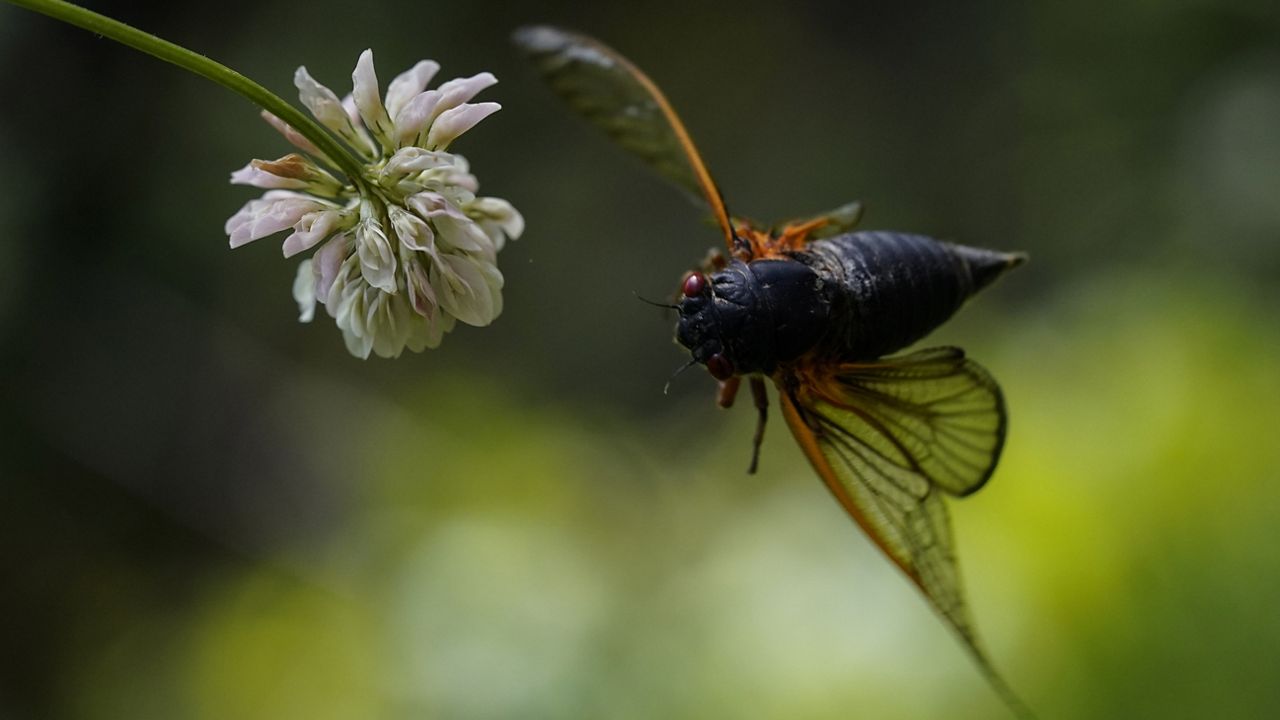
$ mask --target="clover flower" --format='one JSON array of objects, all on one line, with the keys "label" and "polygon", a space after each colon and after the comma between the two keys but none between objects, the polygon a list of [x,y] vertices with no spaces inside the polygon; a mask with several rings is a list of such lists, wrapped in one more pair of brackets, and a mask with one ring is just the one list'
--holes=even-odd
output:
[{"label": "clover flower", "polygon": [[289,125],[265,110],[262,116],[300,151],[272,161],[255,160],[231,175],[231,183],[251,185],[268,190],[260,199],[250,201],[225,224],[232,248],[292,228],[282,245],[285,258],[318,248],[299,266],[293,289],[303,323],[313,318],[317,301],[334,318],[352,355],[397,357],[406,347],[415,352],[436,347],[458,321],[475,326],[486,326],[501,313],[503,278],[495,261],[506,240],[518,238],[525,227],[522,216],[504,199],[477,196],[478,182],[463,156],[447,152],[451,142],[501,107],[495,102],[470,103],[477,94],[498,81],[490,72],[452,80],[426,90],[440,65],[425,59],[395,78],[381,97],[370,49],[362,52],[353,74],[353,93],[342,100],[300,66],[293,78],[302,102],[317,120],[349,147],[362,166],[361,178],[344,178],[336,163]]}]

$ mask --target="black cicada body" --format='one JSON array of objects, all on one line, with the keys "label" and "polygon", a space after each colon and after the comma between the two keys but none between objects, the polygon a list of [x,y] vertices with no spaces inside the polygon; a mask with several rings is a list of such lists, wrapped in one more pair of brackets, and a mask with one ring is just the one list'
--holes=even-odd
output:
[{"label": "black cicada body", "polygon": [[1029,715],[981,651],[961,591],[944,495],[964,496],[982,487],[993,472],[1005,441],[1006,411],[1000,388],[986,371],[957,348],[939,347],[893,357],[949,318],[970,297],[1026,258],[1022,255],[974,248],[896,232],[851,232],[862,214],[858,202],[774,229],[760,229],[731,215],[681,121],[656,85],[624,56],[590,38],[545,26],[520,29],[514,37],[553,88],[572,108],[610,134],[616,142],[707,206],[723,233],[727,254],[713,254],[702,269],[686,274],[680,288],[676,340],[719,381],[719,404],[731,406],[743,378],[748,379],[759,415],[750,470],[754,472],[767,414],[766,377],[774,382],[786,423],[815,470],[850,516],[913,582],[958,634],[989,680],[1016,712]]},{"label": "black cicada body", "polygon": [[810,354],[816,361],[847,362],[874,360],[907,347],[947,320],[967,299],[1023,260],[1023,256],[942,242],[924,236],[882,232],[855,232],[815,241],[783,258],[733,262],[712,274],[694,273],[687,278],[681,291],[676,339],[720,381],[736,374],[773,376],[779,365]]}]

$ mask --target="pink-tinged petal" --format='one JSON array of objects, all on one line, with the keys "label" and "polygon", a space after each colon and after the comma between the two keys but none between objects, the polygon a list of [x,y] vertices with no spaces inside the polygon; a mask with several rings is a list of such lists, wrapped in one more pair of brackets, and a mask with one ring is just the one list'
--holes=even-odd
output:
[{"label": "pink-tinged petal", "polygon": [[442,96],[439,112],[456,107],[471,100],[481,91],[496,84],[498,81],[492,73],[483,72],[468,78],[457,78],[444,83],[438,88]]},{"label": "pink-tinged petal", "polygon": [[260,114],[264,120],[284,136],[286,140],[298,148],[316,157],[327,159],[325,155],[308,139],[291,126],[270,112],[263,110]]},{"label": "pink-tinged petal", "polygon": [[355,104],[366,128],[370,129],[377,137],[385,137],[389,131],[390,121],[382,102],[371,49],[367,49],[361,53],[352,76],[353,84],[353,96]]},{"label": "pink-tinged petal", "polygon": [[476,222],[455,211],[435,213],[431,219],[439,232],[439,237],[442,242],[442,247],[493,256],[496,251],[491,240]]},{"label": "pink-tinged petal", "polygon": [[499,198],[481,197],[464,206],[466,215],[476,221],[492,242],[495,250],[502,250],[507,239],[518,239],[523,232],[525,224],[522,215],[508,202]]},{"label": "pink-tinged petal", "polygon": [[435,90],[423,92],[410,99],[400,111],[394,115],[397,132],[397,139],[399,146],[421,144],[422,135],[433,122],[448,111],[464,104],[484,89],[497,83],[497,79],[490,73],[484,72],[468,78],[460,78],[448,81]]},{"label": "pink-tinged petal", "polygon": [[478,188],[478,180],[466,171],[466,160],[460,156],[446,152],[429,150],[414,146],[401,148],[393,155],[379,175],[379,183],[385,187],[400,186],[403,194],[415,193],[420,190],[445,192],[462,190],[474,194]]},{"label": "pink-tinged petal", "polygon": [[371,318],[370,326],[374,332],[374,353],[383,358],[397,358],[401,354],[410,331],[407,321],[409,320],[407,309],[402,307],[402,301],[391,296],[382,296],[376,306],[377,314],[376,318]]},{"label": "pink-tinged petal", "polygon": [[387,162],[381,174],[388,177],[401,177],[443,167],[452,167],[454,157],[446,153],[431,151],[416,147],[406,147],[397,150]]},{"label": "pink-tinged petal", "polygon": [[350,119],[337,96],[334,92],[314,79],[303,65],[295,71],[294,83],[299,92],[300,101],[309,109],[319,122],[332,131],[342,135],[349,131]]},{"label": "pink-tinged petal", "polygon": [[301,262],[298,267],[292,290],[292,294],[299,307],[299,321],[306,323],[313,319],[316,300],[315,285],[315,274],[312,267],[312,260],[308,259]]},{"label": "pink-tinged petal", "polygon": [[372,348],[373,339],[369,337],[357,335],[353,332],[344,330],[343,333],[344,342],[349,353],[353,356],[363,360],[367,360]]},{"label": "pink-tinged petal", "polygon": [[429,90],[413,96],[395,115],[396,137],[398,145],[403,146],[415,144],[417,139],[424,131],[430,122],[435,116],[435,109],[442,97],[441,93],[437,90]]},{"label": "pink-tinged petal", "polygon": [[343,232],[334,236],[319,249],[313,257],[314,267],[317,274],[316,289],[317,299],[328,306],[330,294],[340,273],[344,261],[349,254],[351,237],[350,233]]},{"label": "pink-tinged petal", "polygon": [[477,199],[467,207],[467,213],[473,217],[478,215],[498,225],[506,236],[514,240],[519,238],[523,234],[525,223],[522,215],[507,201],[500,198],[490,197],[482,197]]},{"label": "pink-tinged petal", "polygon": [[402,246],[411,250],[427,252],[432,255],[435,251],[434,242],[435,235],[430,226],[421,218],[392,204],[388,209],[390,219],[394,230]]},{"label": "pink-tinged petal", "polygon": [[371,156],[375,153],[374,143],[366,128],[353,95],[348,94],[341,101],[344,110],[347,114],[352,126],[363,144],[370,148],[369,152]]},{"label": "pink-tinged petal", "polygon": [[365,321],[367,303],[371,294],[364,291],[369,290],[377,291],[372,288],[361,288],[359,284],[351,283],[346,286],[340,299],[335,317],[338,327],[343,330],[344,339],[350,354],[366,360],[373,347],[373,337]]},{"label": "pink-tinged petal", "polygon": [[488,255],[494,254],[495,250],[490,240],[477,223],[458,209],[443,196],[433,192],[423,192],[406,199],[406,204],[422,218],[430,221],[437,231],[437,239],[442,242],[442,247],[445,251],[456,249]]},{"label": "pink-tinged petal", "polygon": [[[430,313],[425,319],[422,336],[418,339],[423,349],[431,348],[433,349],[439,346],[445,333],[452,329],[454,319],[450,316],[444,314],[438,305],[433,305],[430,309]],[[409,347],[416,351],[420,351],[414,344]]]},{"label": "pink-tinged petal", "polygon": [[465,190],[473,194],[478,190],[478,180],[470,173],[460,170],[456,167],[442,169],[423,175],[422,184],[426,187],[438,187],[442,189],[451,187]]},{"label": "pink-tinged petal", "polygon": [[281,191],[271,191],[264,195],[262,199],[251,201],[228,220],[224,228],[229,237],[231,247],[235,248],[291,227],[301,219],[306,213],[326,209],[320,202]]},{"label": "pink-tinged petal", "polygon": [[433,287],[438,291],[441,308],[464,323],[479,327],[490,324],[496,316],[494,312],[493,295],[487,284],[486,275],[472,259],[463,256],[445,255],[440,263],[433,263],[430,273]]},{"label": "pink-tinged petal", "polygon": [[[307,157],[297,153],[292,153],[275,160],[255,160],[250,163],[252,168],[265,174],[287,181],[297,181],[302,185],[284,185],[281,187],[300,187],[312,194],[332,198],[340,194],[343,188],[342,182],[318,166]],[[255,174],[245,173],[243,177],[247,180],[258,178]],[[237,181],[234,174],[233,182]]]},{"label": "pink-tinged petal", "polygon": [[326,197],[335,197],[342,191],[342,185],[336,178],[313,163],[308,157],[293,153],[272,161],[256,159],[231,175],[231,183],[251,185],[269,189],[300,189],[315,195]]},{"label": "pink-tinged petal", "polygon": [[352,148],[370,155],[374,152],[372,145],[363,132],[358,132],[342,103],[333,92],[313,79],[304,67],[299,67],[295,74],[294,82],[298,90],[301,102],[307,107],[320,123],[346,141]]},{"label": "pink-tinged petal", "polygon": [[389,116],[396,117],[401,109],[411,98],[425,90],[426,86],[439,70],[440,66],[436,61],[424,60],[415,64],[413,68],[399,75],[390,83],[385,100],[386,110]]},{"label": "pink-tinged petal", "polygon": [[418,216],[424,219],[429,218],[432,212],[446,206],[448,201],[440,194],[433,192],[422,192],[406,198],[405,203],[408,207],[416,212]]},{"label": "pink-tinged petal", "polygon": [[356,244],[363,277],[368,284],[387,293],[394,293],[396,289],[395,275],[397,262],[390,241],[382,227],[375,219],[365,219],[356,228]]},{"label": "pink-tinged petal", "polygon": [[498,103],[486,102],[477,104],[464,104],[441,113],[432,124],[427,137],[426,147],[434,149],[445,149],[456,138],[502,107]]},{"label": "pink-tinged petal", "polygon": [[442,194],[428,191],[424,191],[416,194],[406,199],[406,205],[416,212],[418,216],[425,220],[433,220],[445,217],[466,220],[465,215],[459,210]]},{"label": "pink-tinged petal", "polygon": [[284,257],[287,258],[309,249],[326,239],[342,226],[343,214],[333,209],[320,212],[314,212],[304,215],[294,226],[294,232],[286,238],[282,246]]},{"label": "pink-tinged petal", "polygon": [[403,262],[407,289],[409,293],[411,305],[415,312],[424,317],[430,319],[435,311],[436,303],[436,296],[429,279],[428,274],[422,263],[415,257],[410,256]]},{"label": "pink-tinged petal", "polygon": [[485,279],[487,288],[491,297],[491,313],[492,319],[496,319],[501,313],[503,309],[503,301],[502,290],[505,280],[502,274],[495,264],[481,262],[478,266]]},{"label": "pink-tinged petal", "polygon": [[294,178],[282,177],[263,170],[259,165],[262,161],[254,160],[244,167],[232,173],[230,179],[231,184],[238,184],[249,185],[266,189],[298,189],[305,188],[308,182]]}]

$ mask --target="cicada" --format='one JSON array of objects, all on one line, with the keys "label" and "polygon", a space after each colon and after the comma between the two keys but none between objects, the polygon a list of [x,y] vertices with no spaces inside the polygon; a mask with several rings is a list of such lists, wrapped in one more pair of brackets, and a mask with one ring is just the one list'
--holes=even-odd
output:
[{"label": "cicada", "polygon": [[766,377],[774,383],[785,422],[819,476],[847,513],[919,589],[957,634],[995,688],[1016,711],[1026,712],[982,651],[963,596],[944,496],[964,497],[983,487],[994,471],[1005,441],[1007,417],[1002,391],[989,373],[957,347],[937,347],[895,356],[947,320],[970,297],[1025,260],[1025,255],[953,244],[917,234],[853,230],[861,216],[861,204],[852,203],[830,212],[764,229],[732,216],[683,124],[659,88],[628,59],[596,40],[550,26],[520,28],[514,38],[554,91],[574,109],[669,180],[706,204],[724,237],[724,252],[713,251],[701,268],[686,273],[679,285],[675,339],[719,382],[718,404],[729,407],[745,378],[758,413],[749,471],[754,472],[768,413]]}]

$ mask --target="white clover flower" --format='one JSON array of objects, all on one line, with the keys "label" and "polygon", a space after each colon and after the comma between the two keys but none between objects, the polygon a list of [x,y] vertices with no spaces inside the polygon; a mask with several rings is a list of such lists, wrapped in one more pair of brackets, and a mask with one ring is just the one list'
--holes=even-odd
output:
[{"label": "white clover flower", "polygon": [[302,135],[274,115],[264,112],[262,116],[304,154],[292,153],[274,161],[255,160],[231,175],[231,182],[268,189],[260,199],[250,201],[225,224],[232,248],[292,228],[282,245],[285,258],[319,247],[300,267],[292,290],[303,322],[311,321],[318,301],[342,330],[348,350],[357,357],[397,357],[406,347],[416,352],[437,346],[458,321],[478,327],[491,323],[501,312],[503,279],[495,261],[506,240],[521,236],[524,218],[504,199],[477,196],[478,182],[463,157],[446,151],[451,142],[501,107],[493,102],[470,103],[478,93],[498,81],[489,73],[451,80],[431,90],[425,89],[440,67],[435,61],[423,60],[391,81],[383,101],[374,69],[372,51],[363,52],[353,74],[353,93],[342,101],[300,67],[294,76],[301,100],[319,122],[350,148],[363,166],[362,178],[341,180],[335,164]]}]

